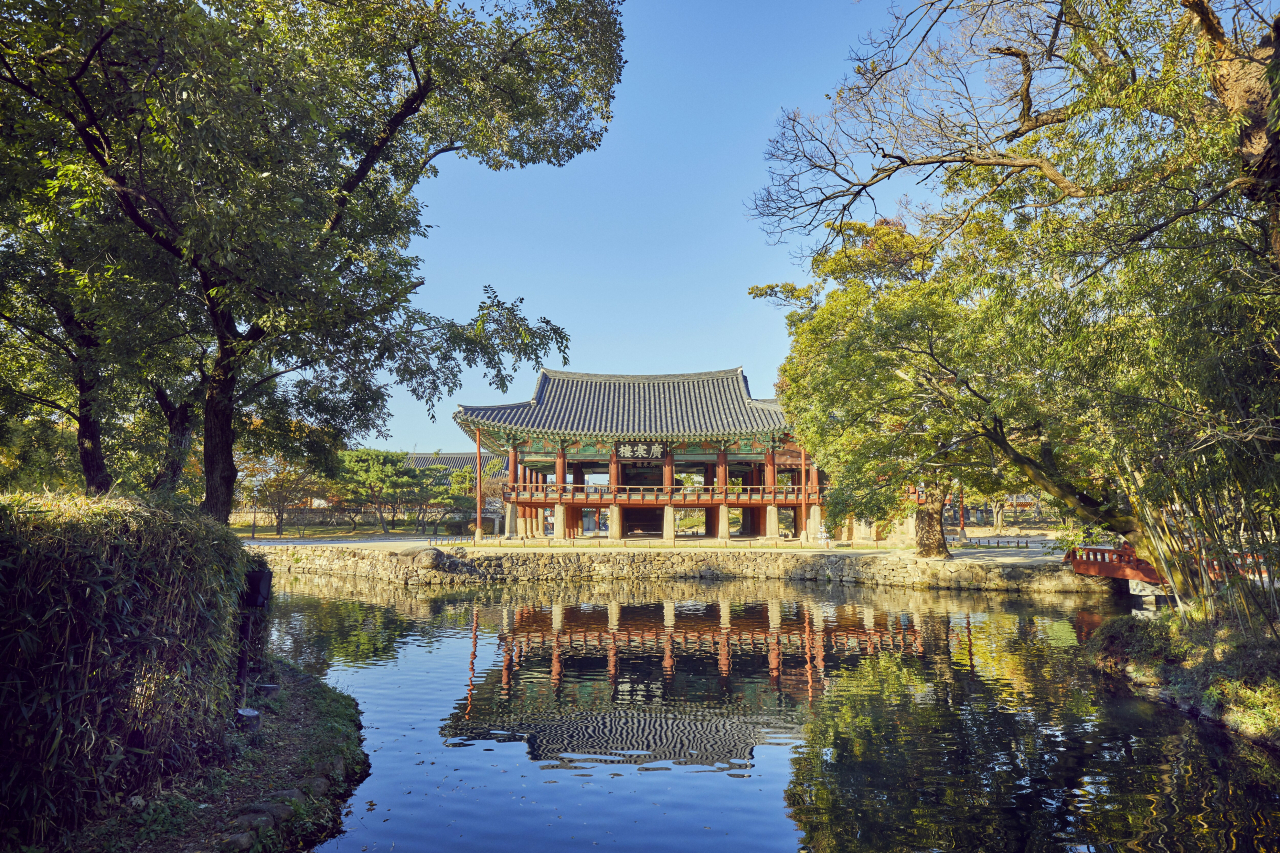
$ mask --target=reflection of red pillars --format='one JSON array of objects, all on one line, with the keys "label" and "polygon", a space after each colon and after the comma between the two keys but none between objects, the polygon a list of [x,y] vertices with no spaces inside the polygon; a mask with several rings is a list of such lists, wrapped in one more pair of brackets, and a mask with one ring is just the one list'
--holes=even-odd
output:
[{"label": "reflection of red pillars", "polygon": [[475,669],[475,662],[477,655],[478,629],[478,606],[473,606],[472,635],[472,645],[469,664],[469,676],[467,696],[467,706],[464,718],[468,720],[472,705],[474,685]]},{"label": "reflection of red pillars", "polygon": [[770,676],[777,682],[780,677],[780,669],[781,659],[778,635],[772,632],[769,636],[769,660]]},{"label": "reflection of red pillars", "polygon": [[[815,663],[820,674],[824,674],[825,670],[825,633],[820,631],[816,634]],[[834,638],[833,640],[833,651],[834,649]]]},{"label": "reflection of red pillars", "polygon": [[811,640],[812,634],[812,628],[809,611],[805,610],[804,635],[804,642],[806,663],[805,668],[807,684],[807,693],[810,704],[812,703],[813,695],[813,665],[812,661],[813,655],[812,644]]},{"label": "reflection of red pillars", "polygon": [[618,659],[616,639],[611,634],[608,652],[608,677],[611,685],[616,686],[618,678]]},{"label": "reflection of red pillars", "polygon": [[524,640],[520,642],[515,643],[513,651],[513,660],[514,668],[518,671],[520,665]]},{"label": "reflection of red pillars", "polygon": [[664,649],[663,668],[666,675],[669,679],[673,675],[675,663],[672,633],[668,632],[665,636]]},{"label": "reflection of red pillars", "polygon": [[727,677],[731,669],[731,661],[729,643],[729,637],[727,632],[721,635],[720,640],[719,658],[718,662],[720,675]]},{"label": "reflection of red pillars", "polygon": [[552,653],[551,672],[551,680],[554,688],[558,688],[560,684],[562,676],[562,670],[560,652],[560,639],[558,634],[554,636]]},{"label": "reflection of red pillars", "polygon": [[510,686],[513,662],[512,643],[509,637],[505,639],[504,646],[502,673],[502,685],[505,699]]}]

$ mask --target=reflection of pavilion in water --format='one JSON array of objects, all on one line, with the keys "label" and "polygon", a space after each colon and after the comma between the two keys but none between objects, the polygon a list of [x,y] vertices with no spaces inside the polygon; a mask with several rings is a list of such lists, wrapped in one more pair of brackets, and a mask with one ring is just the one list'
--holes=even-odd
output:
[{"label": "reflection of pavilion in water", "polygon": [[559,761],[571,767],[575,756],[590,756],[593,764],[674,762],[730,769],[747,766],[757,745],[799,735],[805,707],[823,694],[830,671],[857,665],[858,658],[884,650],[919,655],[923,650],[922,636],[906,614],[892,616],[851,605],[825,609],[813,604],[776,601],[742,604],[667,601],[648,604],[622,604],[474,609],[473,644],[477,642],[479,621],[500,625],[499,641],[502,663],[476,678],[474,648],[466,702],[445,723],[441,733],[450,738],[524,740],[533,761]]}]

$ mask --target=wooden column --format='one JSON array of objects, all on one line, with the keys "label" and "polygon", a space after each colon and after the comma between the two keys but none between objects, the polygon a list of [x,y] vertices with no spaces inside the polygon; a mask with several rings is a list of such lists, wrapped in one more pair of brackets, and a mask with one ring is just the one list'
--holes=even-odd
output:
[{"label": "wooden column", "polygon": [[729,484],[728,480],[727,461],[727,454],[725,450],[721,449],[717,454],[716,471],[716,485],[719,487],[727,487]]},{"label": "wooden column", "polygon": [[509,460],[508,465],[509,469],[508,476],[508,483],[511,487],[517,485],[517,479],[519,464],[517,448],[513,445],[509,452]]},{"label": "wooden column", "polygon": [[663,485],[665,489],[669,491],[673,488],[674,482],[674,457],[669,447],[663,461]]},{"label": "wooden column", "polygon": [[483,536],[482,518],[483,504],[482,488],[483,484],[483,476],[481,442],[481,433],[479,428],[476,428],[476,464],[475,468],[476,484],[476,540],[480,541]]},{"label": "wooden column", "polygon": [[801,496],[801,517],[797,519],[796,528],[797,535],[807,533],[808,500],[807,476],[808,474],[808,460],[806,451],[802,446],[801,451],[800,480]]},{"label": "wooden column", "polygon": [[609,486],[615,488],[621,485],[621,473],[618,458],[615,449],[611,451],[609,463]]},{"label": "wooden column", "polygon": [[574,462],[572,468],[573,485],[578,486],[586,485],[581,462]]},{"label": "wooden column", "polygon": [[765,454],[765,481],[764,485],[770,487],[776,487],[777,483],[777,476],[775,452],[771,449]]},{"label": "wooden column", "polygon": [[566,482],[566,458],[564,448],[560,447],[557,451],[555,462],[555,477],[557,486],[563,486]]},{"label": "wooden column", "polygon": [[715,474],[716,472],[715,465],[711,463],[707,463],[704,467],[704,485],[707,486],[718,485],[715,480]]}]

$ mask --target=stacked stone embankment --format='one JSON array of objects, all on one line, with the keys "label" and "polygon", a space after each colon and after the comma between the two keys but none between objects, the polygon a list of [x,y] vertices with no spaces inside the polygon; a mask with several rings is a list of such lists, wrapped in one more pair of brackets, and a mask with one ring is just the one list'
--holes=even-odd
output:
[{"label": "stacked stone embankment", "polygon": [[454,586],[536,580],[675,579],[737,579],[741,578],[801,580],[923,589],[983,590],[1022,593],[1108,593],[1113,587],[1108,579],[1076,575],[1069,565],[1054,557],[922,559],[904,552],[875,554],[827,552],[712,551],[696,549],[567,551],[558,549],[519,551],[456,548],[446,552],[429,546],[393,551],[347,546],[280,545],[255,548],[277,572],[313,575],[360,576],[397,584]]}]

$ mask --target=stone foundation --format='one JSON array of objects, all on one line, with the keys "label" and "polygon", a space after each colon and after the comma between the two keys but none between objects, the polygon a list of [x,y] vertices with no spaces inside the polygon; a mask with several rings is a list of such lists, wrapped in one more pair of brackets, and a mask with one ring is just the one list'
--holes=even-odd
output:
[{"label": "stone foundation", "polygon": [[1111,593],[1110,579],[1077,575],[1059,559],[1044,557],[934,560],[920,559],[903,552],[874,554],[863,553],[672,550],[503,551],[456,548],[446,553],[428,546],[395,551],[335,546],[283,545],[248,547],[264,556],[273,570],[280,573],[363,577],[403,585],[438,585],[451,586],[519,581],[581,581],[638,578],[649,579],[754,579],[805,580],[918,589],[980,590],[1023,593]]}]

